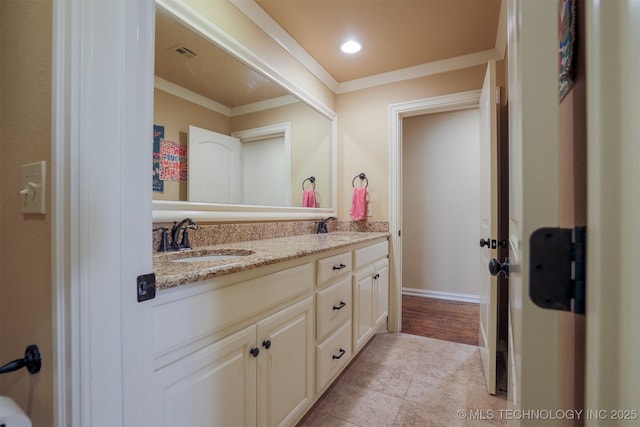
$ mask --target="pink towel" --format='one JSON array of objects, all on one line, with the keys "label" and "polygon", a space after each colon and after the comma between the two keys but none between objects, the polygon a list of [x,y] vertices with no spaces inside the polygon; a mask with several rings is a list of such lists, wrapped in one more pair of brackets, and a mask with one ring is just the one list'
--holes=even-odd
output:
[{"label": "pink towel", "polygon": [[352,205],[351,208],[350,215],[353,220],[362,220],[366,219],[366,199],[367,191],[365,187],[355,187],[353,191]]},{"label": "pink towel", "polygon": [[303,207],[310,207],[314,208],[317,207],[315,190],[304,190],[303,193]]}]

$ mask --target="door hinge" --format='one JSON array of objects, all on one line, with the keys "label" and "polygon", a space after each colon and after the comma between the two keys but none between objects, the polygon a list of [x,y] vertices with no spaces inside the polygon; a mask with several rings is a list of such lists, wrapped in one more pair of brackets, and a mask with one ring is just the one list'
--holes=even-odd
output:
[{"label": "door hinge", "polygon": [[552,228],[541,228],[533,232],[530,238],[530,272],[529,295],[533,302],[539,307],[573,312],[577,314],[585,314],[586,292],[586,227],[581,226],[574,229]]}]

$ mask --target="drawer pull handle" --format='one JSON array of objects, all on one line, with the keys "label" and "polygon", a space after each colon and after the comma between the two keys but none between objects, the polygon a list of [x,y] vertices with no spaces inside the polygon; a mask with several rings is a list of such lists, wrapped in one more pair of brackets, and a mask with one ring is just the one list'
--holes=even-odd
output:
[{"label": "drawer pull handle", "polygon": [[332,310],[339,310],[346,306],[346,303],[343,301],[342,300],[338,306],[333,305],[335,306],[331,307],[334,309]]},{"label": "drawer pull handle", "polygon": [[340,354],[338,356],[334,355],[332,355],[332,359],[339,359],[344,356],[344,355],[346,352],[347,351],[342,348],[340,348]]},{"label": "drawer pull handle", "polygon": [[340,270],[346,268],[346,265],[341,263],[337,266],[334,265],[333,268],[333,270]]},{"label": "drawer pull handle", "polygon": [[250,354],[255,358],[258,357],[260,350],[259,352],[259,347],[258,349],[257,347],[250,350]]},{"label": "drawer pull handle", "polygon": [[269,349],[271,346],[271,341],[269,340],[264,340],[262,344],[265,349]]}]

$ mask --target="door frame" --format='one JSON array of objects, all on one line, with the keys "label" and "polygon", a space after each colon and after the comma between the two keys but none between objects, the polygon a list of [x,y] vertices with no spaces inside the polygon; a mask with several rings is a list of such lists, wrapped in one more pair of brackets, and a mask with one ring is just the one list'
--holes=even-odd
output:
[{"label": "door frame", "polygon": [[390,332],[400,332],[402,324],[402,238],[401,234],[403,217],[402,206],[402,193],[403,189],[402,174],[402,119],[406,117],[479,108],[481,90],[472,90],[463,92],[393,104],[389,105],[390,142],[389,163],[389,206],[390,250],[389,257],[390,261],[389,306],[389,322],[388,327]]},{"label": "door frame", "polygon": [[[637,220],[640,213],[640,202],[637,196],[640,171],[637,166],[640,148],[637,142],[640,126],[637,115],[640,110],[640,87],[636,78],[640,68],[640,55],[634,46],[640,34],[637,22],[640,17],[640,10],[636,2],[623,1],[619,2],[586,2],[587,129],[587,210],[587,307],[585,408],[606,412],[637,408],[637,397],[640,392],[640,376],[636,365],[640,354],[640,337],[637,326],[640,320],[637,302],[640,297],[640,288],[637,284],[637,263],[640,256],[640,246],[637,241],[640,225]],[[585,424],[594,425],[601,422],[596,418]]]},{"label": "door frame", "polygon": [[292,144],[291,139],[291,122],[285,122],[276,124],[241,130],[232,132],[231,136],[239,138],[243,149],[243,153],[241,162],[243,169],[245,165],[244,158],[244,144],[271,138],[280,137],[284,138],[284,148],[285,154],[284,165],[284,172],[286,180],[285,186],[290,189],[286,194],[285,204],[290,205],[292,201],[292,191],[293,191],[291,179]]},{"label": "door frame", "polygon": [[51,184],[53,353],[47,365],[53,370],[53,425],[144,425],[149,407],[144,386],[152,370],[144,356],[151,350],[150,339],[140,332],[151,323],[149,303],[138,303],[136,297],[136,276],[152,272],[151,230],[152,194],[150,170],[139,165],[150,164],[152,151],[151,134],[153,119],[153,67],[155,4],[153,0],[96,2],[77,0],[54,0],[52,11],[52,87]]}]

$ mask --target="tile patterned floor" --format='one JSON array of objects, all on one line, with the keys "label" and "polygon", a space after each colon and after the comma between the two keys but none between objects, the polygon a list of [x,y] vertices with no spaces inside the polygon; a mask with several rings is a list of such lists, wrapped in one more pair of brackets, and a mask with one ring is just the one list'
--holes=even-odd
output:
[{"label": "tile patterned floor", "polygon": [[486,392],[478,347],[401,333],[377,335],[343,374],[320,399],[299,425],[304,427],[317,426],[360,426],[364,427],[409,426],[503,426],[507,423],[500,418],[500,410],[506,410],[506,396],[491,396]]}]

